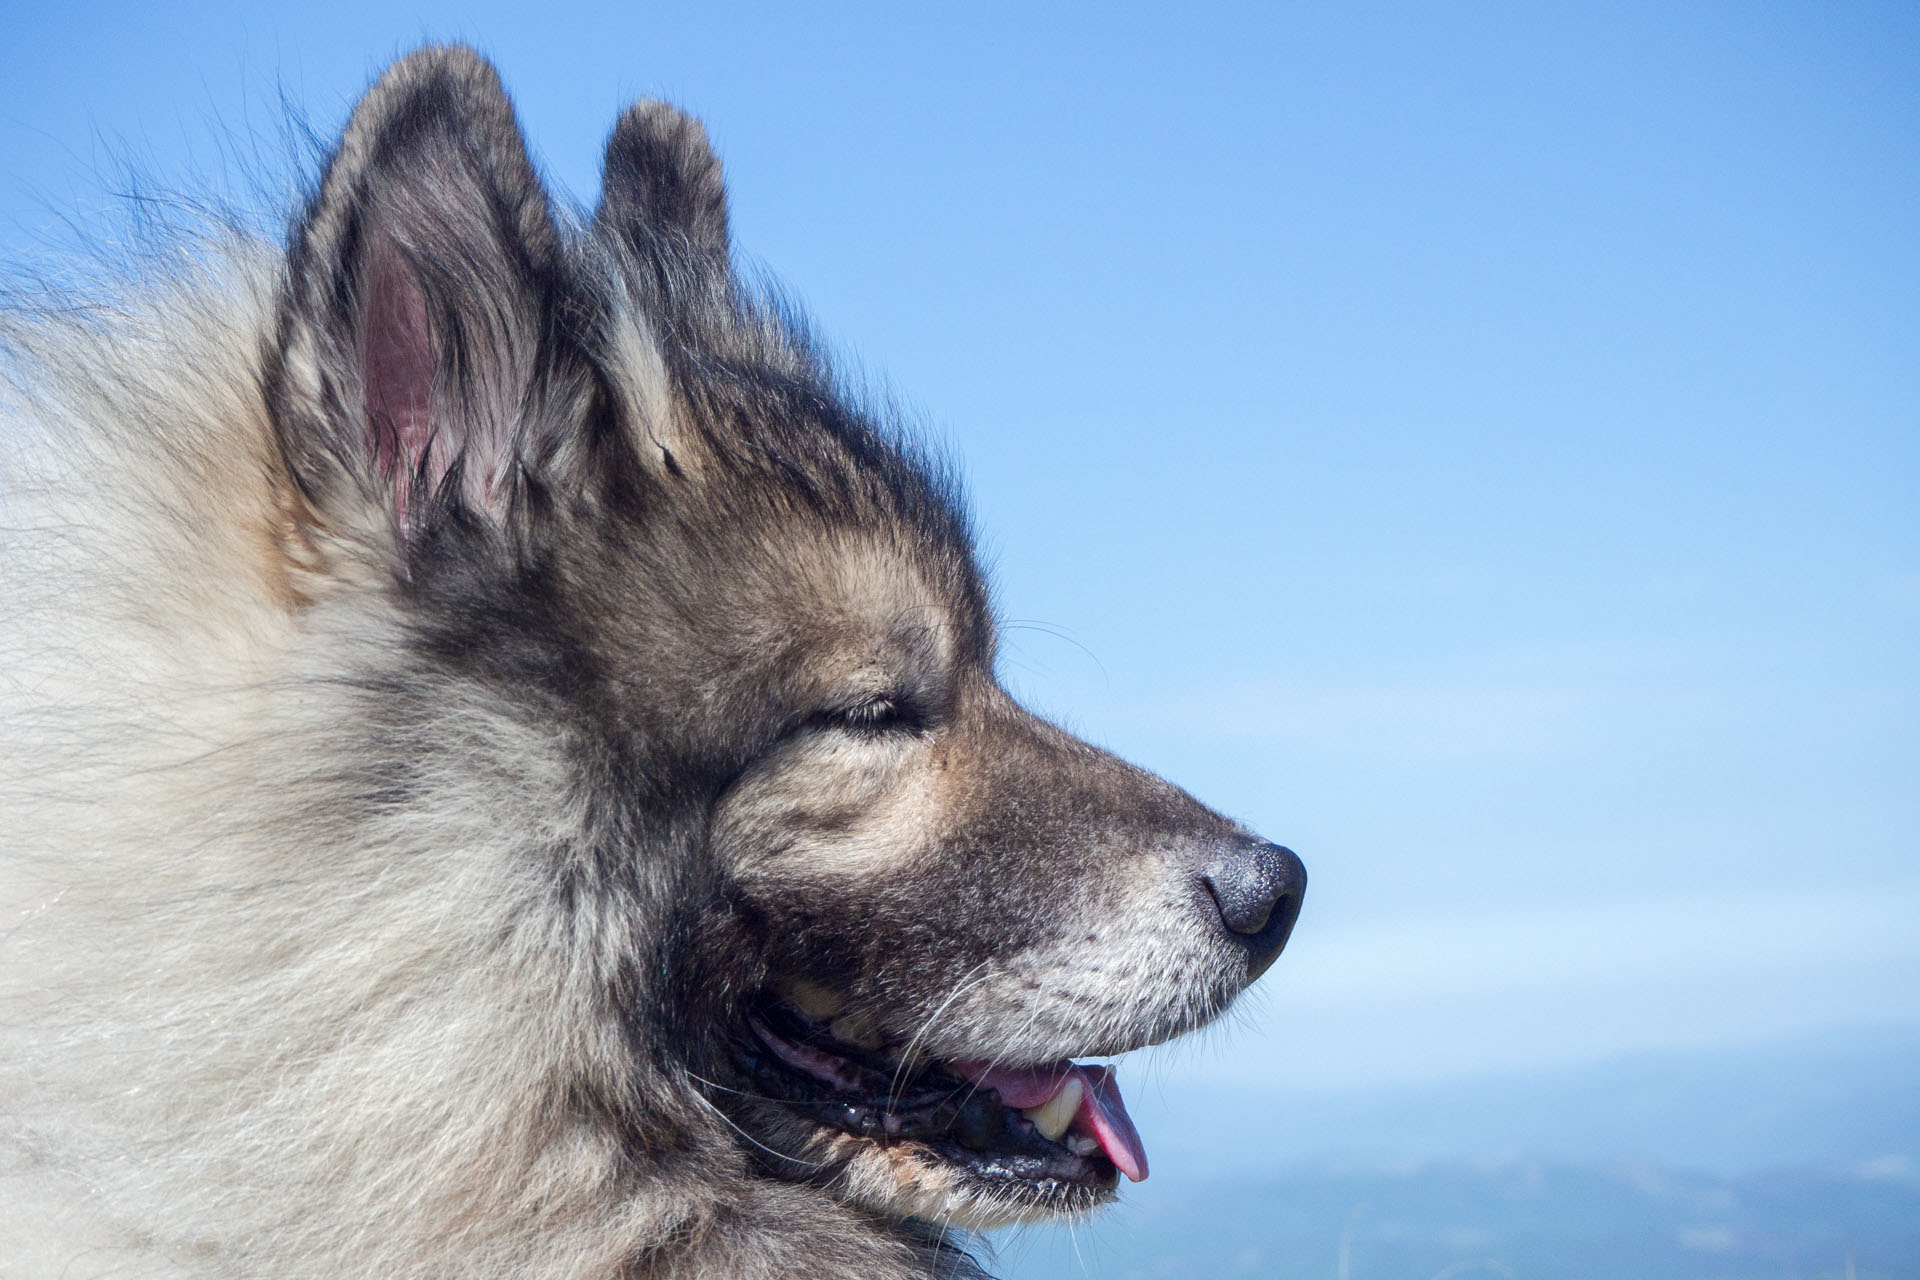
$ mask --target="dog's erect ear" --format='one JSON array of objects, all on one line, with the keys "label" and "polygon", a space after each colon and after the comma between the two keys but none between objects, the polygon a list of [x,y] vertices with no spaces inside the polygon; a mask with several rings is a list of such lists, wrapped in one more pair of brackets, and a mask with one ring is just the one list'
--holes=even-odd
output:
[{"label": "dog's erect ear", "polygon": [[458,509],[498,521],[511,506],[525,471],[546,465],[580,431],[591,400],[592,376],[578,332],[586,313],[573,288],[561,237],[508,100],[493,69],[469,48],[422,49],[391,66],[357,106],[293,240],[267,389],[275,427],[295,478],[321,516],[352,525],[382,514],[403,536],[440,512]]},{"label": "dog's erect ear", "polygon": [[696,256],[725,260],[729,246],[727,201],[722,168],[699,121],[660,101],[644,100],[627,109],[609,137],[604,166],[602,198],[595,223],[644,255],[663,247],[691,249]]}]

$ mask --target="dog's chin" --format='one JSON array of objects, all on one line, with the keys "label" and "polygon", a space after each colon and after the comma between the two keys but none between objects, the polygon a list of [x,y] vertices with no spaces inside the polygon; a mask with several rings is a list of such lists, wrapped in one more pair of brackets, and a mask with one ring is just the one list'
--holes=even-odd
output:
[{"label": "dog's chin", "polygon": [[859,1016],[838,1016],[839,1000],[811,983],[789,982],[755,1000],[731,1046],[732,1082],[713,1096],[745,1134],[764,1167],[776,1177],[817,1182],[850,1204],[882,1216],[973,1229],[995,1228],[1093,1209],[1113,1200],[1120,1176],[1145,1177],[1145,1157],[1110,1072],[1062,1058],[1039,1064],[926,1060],[890,1050]]}]

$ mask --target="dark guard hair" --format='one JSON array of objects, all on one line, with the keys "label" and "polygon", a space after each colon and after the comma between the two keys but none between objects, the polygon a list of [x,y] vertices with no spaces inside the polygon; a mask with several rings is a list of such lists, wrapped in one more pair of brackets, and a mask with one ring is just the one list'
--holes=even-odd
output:
[{"label": "dark guard hair", "polygon": [[19,455],[11,548],[34,606],[0,624],[10,727],[0,899],[23,922],[1,938],[0,1010],[0,1091],[18,1139],[0,1136],[0,1219],[17,1221],[24,1276],[66,1275],[84,1259],[194,1276],[911,1277],[977,1274],[956,1232],[1095,1208],[1147,1165],[1110,1070],[1073,1061],[1168,1039],[1214,1019],[1281,951],[1305,891],[1299,860],[1149,775],[1030,715],[996,683],[994,622],[954,484],[885,416],[844,390],[798,320],[733,269],[722,171],[699,123],[658,102],[629,109],[609,139],[602,202],[585,227],[556,216],[493,69],[463,47],[423,49],[390,67],[356,109],[281,257],[243,242],[118,325],[64,327],[49,314],[10,327],[22,375],[7,411],[47,448]]}]

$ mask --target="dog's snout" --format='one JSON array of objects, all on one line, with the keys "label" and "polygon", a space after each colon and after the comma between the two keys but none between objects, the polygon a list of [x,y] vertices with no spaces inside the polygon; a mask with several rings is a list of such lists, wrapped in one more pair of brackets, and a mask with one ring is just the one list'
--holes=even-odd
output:
[{"label": "dog's snout", "polygon": [[1295,899],[1294,910],[1305,883],[1305,867],[1290,849],[1263,842],[1250,842],[1209,863],[1200,873],[1217,905],[1224,923],[1234,933],[1250,937],[1265,932],[1276,910],[1282,910],[1288,897]]},{"label": "dog's snout", "polygon": [[1247,841],[1205,865],[1200,874],[1227,930],[1252,952],[1251,971],[1255,977],[1278,957],[1299,914],[1307,878],[1303,862],[1288,848],[1261,841]]}]

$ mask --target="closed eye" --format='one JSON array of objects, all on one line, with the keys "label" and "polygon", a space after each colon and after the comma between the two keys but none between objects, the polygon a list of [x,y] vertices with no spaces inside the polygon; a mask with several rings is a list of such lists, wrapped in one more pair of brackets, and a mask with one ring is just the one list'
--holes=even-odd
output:
[{"label": "closed eye", "polygon": [[922,719],[917,710],[904,699],[889,697],[873,697],[831,714],[829,718],[840,727],[856,732],[871,734],[900,731],[916,731],[921,727]]}]

